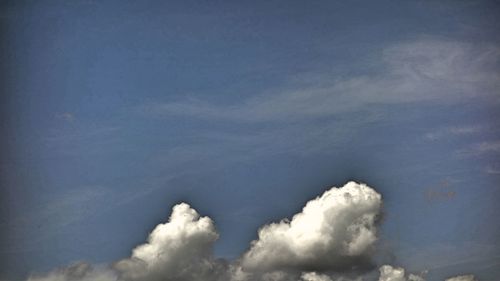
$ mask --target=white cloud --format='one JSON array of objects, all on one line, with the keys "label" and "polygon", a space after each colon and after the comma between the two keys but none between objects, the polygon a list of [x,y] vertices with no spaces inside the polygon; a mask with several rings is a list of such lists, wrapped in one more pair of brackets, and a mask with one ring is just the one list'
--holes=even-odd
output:
[{"label": "white cloud", "polygon": [[[433,82],[444,82],[449,83],[451,89],[457,90],[454,94],[458,94],[463,90],[475,89],[470,86],[476,87],[480,84],[485,83],[489,86],[497,85],[500,77],[496,65],[500,58],[500,49],[497,45],[480,44],[476,44],[469,42],[464,42],[447,40],[429,39],[420,39],[422,40],[404,42],[388,48],[384,52],[385,60],[390,67],[393,73],[400,74],[405,77],[412,77],[420,81]],[[474,95],[483,93],[470,92]],[[433,87],[439,84],[433,83]]]},{"label": "white cloud", "polygon": [[429,140],[437,140],[445,137],[452,136],[457,136],[470,135],[481,132],[481,131],[485,130],[485,128],[481,126],[477,125],[472,125],[474,126],[458,126],[442,128],[442,129],[426,133],[425,138]]},{"label": "white cloud", "polygon": [[379,281],[424,281],[424,279],[420,276],[412,274],[405,276],[405,269],[398,267],[393,267],[389,265],[384,265],[379,268],[380,274]]},{"label": "white cloud", "polygon": [[496,153],[500,152],[500,141],[492,141],[490,142],[485,142],[478,144],[475,148],[475,150],[479,153]]},{"label": "white cloud", "polygon": [[[300,213],[296,214],[291,221],[284,220],[280,222],[263,226],[259,231],[258,239],[252,242],[249,250],[239,259],[231,262],[217,259],[213,256],[213,245],[219,236],[211,218],[199,216],[198,212],[185,203],[174,206],[168,222],[157,225],[150,234],[147,242],[135,248],[131,256],[106,267],[95,267],[85,262],[79,262],[64,268],[57,269],[45,275],[32,275],[26,281],[229,281],[306,281],[363,280],[364,276],[354,269],[359,269],[370,258],[377,233],[377,217],[380,213],[382,204],[381,195],[367,185],[354,182],[349,182],[341,188],[333,187],[320,196],[308,202]],[[379,281],[425,281],[421,276],[410,274],[406,277],[404,269],[385,265],[380,268]],[[472,276],[459,276],[446,281],[474,281]]]},{"label": "white cloud", "polygon": [[389,265],[384,265],[379,269],[380,273],[379,281],[405,281],[405,270],[402,268],[395,268]]},{"label": "white cloud", "polygon": [[296,278],[292,277],[288,272],[282,271],[275,271],[273,272],[268,272],[263,274],[257,278],[256,278],[252,280],[272,281],[289,281],[296,280]]},{"label": "white cloud", "polygon": [[475,144],[468,148],[457,151],[458,156],[479,156],[487,154],[493,154],[500,153],[500,140],[494,140],[490,141],[487,141]]},{"label": "white cloud", "polygon": [[306,273],[302,274],[301,279],[302,277],[303,281],[332,281],[332,280],[329,276],[321,274],[318,274],[314,272],[308,272],[310,273]]},{"label": "white cloud", "polygon": [[500,174],[500,169],[496,167],[492,166],[489,166],[485,168],[485,172],[488,174],[491,174],[496,175]]},{"label": "white cloud", "polygon": [[301,212],[295,215],[291,221],[283,221],[266,225],[259,230],[258,239],[252,242],[251,248],[244,255],[242,261],[243,268],[251,270],[268,270],[292,268],[302,270],[350,269],[357,266],[368,257],[375,241],[377,232],[376,221],[382,206],[381,195],[367,185],[350,182],[340,188],[333,188],[327,191],[321,196],[308,202]]},{"label": "white cloud", "polygon": [[135,248],[130,258],[119,261],[114,266],[124,280],[145,280],[149,281],[186,280],[214,280],[218,272],[222,270],[223,265],[217,262],[212,255],[213,244],[219,236],[211,219],[207,217],[202,217],[187,204],[182,203],[175,206],[168,222],[157,226],[149,236],[148,242]]},{"label": "white cloud", "polygon": [[475,275],[460,275],[462,276],[459,276],[448,278],[444,281],[477,281],[477,279],[473,276]]},{"label": "white cloud", "polygon": [[226,264],[215,259],[212,254],[213,243],[217,240],[219,236],[211,219],[207,217],[202,217],[187,204],[183,203],[173,206],[173,211],[167,223],[157,225],[149,236],[147,243],[140,245],[133,250],[131,257],[116,262],[111,268],[94,270],[90,264],[81,262],[68,267],[56,270],[44,276],[36,277],[30,277],[27,281],[166,281],[197,281],[222,280],[227,271]]},{"label": "white cloud", "polygon": [[229,105],[220,105],[197,99],[182,100],[175,102],[149,104],[145,106],[146,111],[161,115],[177,115],[201,118],[212,118],[248,122],[301,120],[318,117],[332,116],[347,112],[364,111],[374,105],[381,104],[396,104],[426,101],[448,103],[479,96],[497,96],[500,83],[500,73],[496,65],[500,59],[500,48],[494,45],[479,44],[423,38],[419,40],[404,42],[390,46],[375,58],[379,70],[376,74],[353,76],[346,78],[335,77],[326,73],[319,74],[321,82],[307,83],[294,83],[264,94],[254,96],[241,103]]},{"label": "white cloud", "polygon": [[69,122],[73,122],[75,119],[75,117],[73,113],[69,112],[63,112],[65,113],[56,114],[56,118]]}]

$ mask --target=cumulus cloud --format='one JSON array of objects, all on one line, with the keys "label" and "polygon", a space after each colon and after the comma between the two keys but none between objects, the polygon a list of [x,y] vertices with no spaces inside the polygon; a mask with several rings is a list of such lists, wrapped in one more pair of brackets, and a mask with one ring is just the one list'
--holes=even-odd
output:
[{"label": "cumulus cloud", "polygon": [[243,267],[252,270],[264,270],[293,268],[306,271],[311,270],[341,270],[352,269],[367,261],[377,237],[376,219],[380,213],[382,202],[381,195],[367,185],[350,182],[340,188],[332,188],[319,197],[308,202],[301,212],[292,217],[291,221],[284,220],[280,222],[266,225],[259,230],[258,239],[252,242],[251,248],[244,255],[242,261]]},{"label": "cumulus cloud", "polygon": [[380,274],[379,281],[424,281],[423,277],[417,275],[411,274],[407,276],[405,276],[405,269],[404,269],[400,267],[393,267],[389,265],[384,265],[379,268]]},{"label": "cumulus cloud", "polygon": [[[354,182],[349,182],[340,188],[334,187],[307,203],[302,210],[291,219],[265,225],[258,231],[258,239],[252,242],[248,251],[243,254],[241,258],[233,261],[227,261],[215,258],[213,254],[213,245],[219,236],[211,219],[201,215],[186,203],[181,203],[173,207],[172,213],[167,222],[157,225],[149,235],[147,242],[133,249],[131,256],[116,262],[111,265],[95,267],[85,262],[79,262],[64,268],[57,269],[45,275],[32,275],[26,281],[271,281],[305,281],[364,280],[358,269],[362,269],[370,259],[377,236],[377,218],[380,214],[382,205],[382,196],[367,185]],[[413,274],[405,275],[405,269],[385,265],[379,268],[380,274],[379,281],[425,281],[422,277]],[[473,276],[467,275],[447,279],[447,281],[475,281]]]},{"label": "cumulus cloud", "polygon": [[207,217],[202,217],[187,204],[181,203],[173,208],[172,215],[167,223],[158,225],[150,234],[148,242],[135,248],[130,258],[116,262],[115,267],[123,280],[133,281],[138,280],[156,281],[179,280],[215,280],[218,272],[222,271],[223,265],[216,261],[212,255],[213,244],[219,237],[212,220]]},{"label": "cumulus cloud", "polygon": [[27,281],[136,281],[170,281],[223,280],[223,274],[227,272],[225,263],[214,258],[212,254],[213,245],[219,236],[215,229],[213,221],[207,217],[202,217],[186,203],[182,203],[173,207],[172,213],[167,223],[160,224],[150,233],[147,243],[140,245],[133,250],[131,257],[119,261],[107,269],[95,270],[89,263],[78,263],[68,267],[56,270],[44,276],[36,277],[30,277]]},{"label": "cumulus cloud", "polygon": [[301,277],[303,281],[332,281],[332,280],[329,276],[321,274],[318,274],[314,272],[311,272],[307,273],[303,273]]}]

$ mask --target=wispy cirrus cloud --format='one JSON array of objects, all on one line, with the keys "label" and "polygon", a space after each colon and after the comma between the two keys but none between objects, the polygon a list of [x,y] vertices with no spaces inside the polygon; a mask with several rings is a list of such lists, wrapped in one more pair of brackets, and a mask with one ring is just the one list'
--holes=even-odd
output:
[{"label": "wispy cirrus cloud", "polygon": [[144,105],[143,110],[159,116],[189,116],[195,118],[211,118],[242,122],[283,121],[306,120],[312,118],[331,116],[347,112],[362,111],[377,105],[390,105],[429,101],[445,103],[460,101],[469,98],[490,96],[497,96],[500,83],[500,73],[497,64],[500,59],[500,47],[493,45],[425,38],[417,40],[404,42],[387,47],[382,53],[373,56],[378,69],[374,74],[367,74],[348,77],[338,77],[323,73],[316,75],[321,78],[311,82],[294,82],[288,85],[263,94],[257,94],[239,103],[223,105],[200,99],[191,99],[172,102],[157,102]]},{"label": "wispy cirrus cloud", "polygon": [[484,142],[480,143],[475,146],[474,149],[477,153],[499,153],[500,151],[500,140],[496,140],[498,141],[494,141]]},{"label": "wispy cirrus cloud", "polygon": [[430,132],[429,132],[424,135],[425,139],[434,141],[440,139],[452,136],[461,136],[472,135],[480,133],[486,130],[487,129],[483,126],[479,125],[470,125],[466,126],[456,126],[441,128],[441,129]]},{"label": "wispy cirrus cloud", "polygon": [[75,119],[75,115],[73,113],[69,112],[64,112],[62,113],[56,114],[56,118],[69,122],[73,122]]},{"label": "wispy cirrus cloud", "polygon": [[462,149],[457,152],[460,156],[464,157],[479,156],[483,156],[489,154],[496,154],[500,153],[500,140],[489,140],[491,141],[487,141],[476,143],[471,145],[467,148]]},{"label": "wispy cirrus cloud", "polygon": [[490,174],[499,175],[500,173],[500,168],[493,166],[489,166],[485,168],[485,172],[488,174]]}]

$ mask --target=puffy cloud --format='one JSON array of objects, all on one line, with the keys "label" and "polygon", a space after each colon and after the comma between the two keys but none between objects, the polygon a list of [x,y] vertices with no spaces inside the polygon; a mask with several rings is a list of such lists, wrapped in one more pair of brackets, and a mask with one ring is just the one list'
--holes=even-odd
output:
[{"label": "puffy cloud", "polygon": [[473,276],[475,275],[460,275],[462,276],[459,276],[448,278],[444,281],[477,281],[477,279]]},{"label": "puffy cloud", "polygon": [[207,217],[202,217],[187,204],[182,203],[175,206],[168,222],[157,226],[150,234],[148,242],[135,248],[130,258],[119,261],[114,267],[119,272],[122,279],[129,280],[165,281],[170,280],[215,280],[218,273],[224,271],[224,264],[215,260],[212,255],[213,244],[219,237],[212,220]]},{"label": "puffy cloud", "polygon": [[379,268],[380,274],[379,281],[424,281],[424,279],[420,276],[412,274],[409,274],[407,278],[405,275],[405,269],[398,267],[393,267],[389,265],[384,265]]},{"label": "puffy cloud", "polygon": [[172,280],[179,281],[196,281],[223,280],[223,275],[227,273],[227,267],[225,263],[214,258],[212,254],[213,243],[219,238],[212,220],[207,217],[202,217],[186,203],[182,203],[173,207],[172,213],[167,223],[159,224],[151,233],[146,243],[135,248],[130,257],[117,262],[111,268],[95,270],[90,264],[82,262],[52,272],[44,276],[36,277],[30,277],[27,281],[168,281]]},{"label": "puffy cloud", "polygon": [[405,281],[405,270],[402,268],[393,268],[392,266],[388,265],[384,265],[379,269],[380,273],[379,281]]},{"label": "puffy cloud", "polygon": [[[217,259],[213,256],[213,245],[219,236],[211,218],[199,216],[198,212],[185,203],[174,206],[168,222],[156,226],[145,243],[135,248],[130,257],[121,260],[108,267],[95,267],[85,262],[79,262],[64,268],[57,269],[45,275],[30,276],[27,281],[226,281],[308,281],[361,280],[365,277],[352,270],[366,265],[377,237],[377,221],[382,205],[381,195],[367,185],[354,182],[349,182],[341,188],[334,187],[307,203],[300,213],[294,215],[291,221],[286,220],[263,226],[259,231],[257,240],[253,241],[248,251],[238,260],[230,262]],[[422,277],[413,274],[405,275],[405,269],[385,265],[379,268],[380,274],[379,281],[425,281]],[[471,274],[447,279],[446,281],[476,281]]]},{"label": "puffy cloud", "polygon": [[343,270],[355,268],[367,261],[373,245],[377,238],[377,218],[380,212],[382,203],[381,195],[367,185],[350,182],[340,188],[334,187],[315,199],[308,202],[301,212],[293,216],[291,221],[284,220],[264,226],[259,231],[257,240],[252,242],[251,248],[243,255],[242,264],[244,269],[262,271],[281,269],[293,269],[306,271],[317,270]]},{"label": "puffy cloud", "polygon": [[329,276],[321,274],[318,274],[314,272],[311,272],[307,273],[303,273],[301,277],[303,281],[332,281],[332,280]]}]

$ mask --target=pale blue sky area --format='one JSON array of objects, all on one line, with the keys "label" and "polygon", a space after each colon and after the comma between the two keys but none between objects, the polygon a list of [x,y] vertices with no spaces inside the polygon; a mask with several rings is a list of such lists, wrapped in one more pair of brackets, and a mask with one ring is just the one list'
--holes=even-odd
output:
[{"label": "pale blue sky area", "polygon": [[155,225],[166,220],[173,205],[183,200],[214,220],[221,236],[215,247],[217,257],[237,258],[255,237],[258,226],[293,215],[308,201],[332,186],[341,186],[348,180],[364,181],[384,196],[384,219],[381,226],[378,263],[389,262],[415,272],[429,269],[428,280],[437,280],[460,271],[473,273],[481,280],[491,280],[500,275],[500,225],[498,221],[500,193],[500,47],[498,38],[500,5],[492,1],[104,1],[3,1],[0,6],[1,36],[1,83],[0,232],[0,279],[20,280],[31,272],[43,272],[81,259],[103,264],[128,256],[135,245],[142,243]]}]

